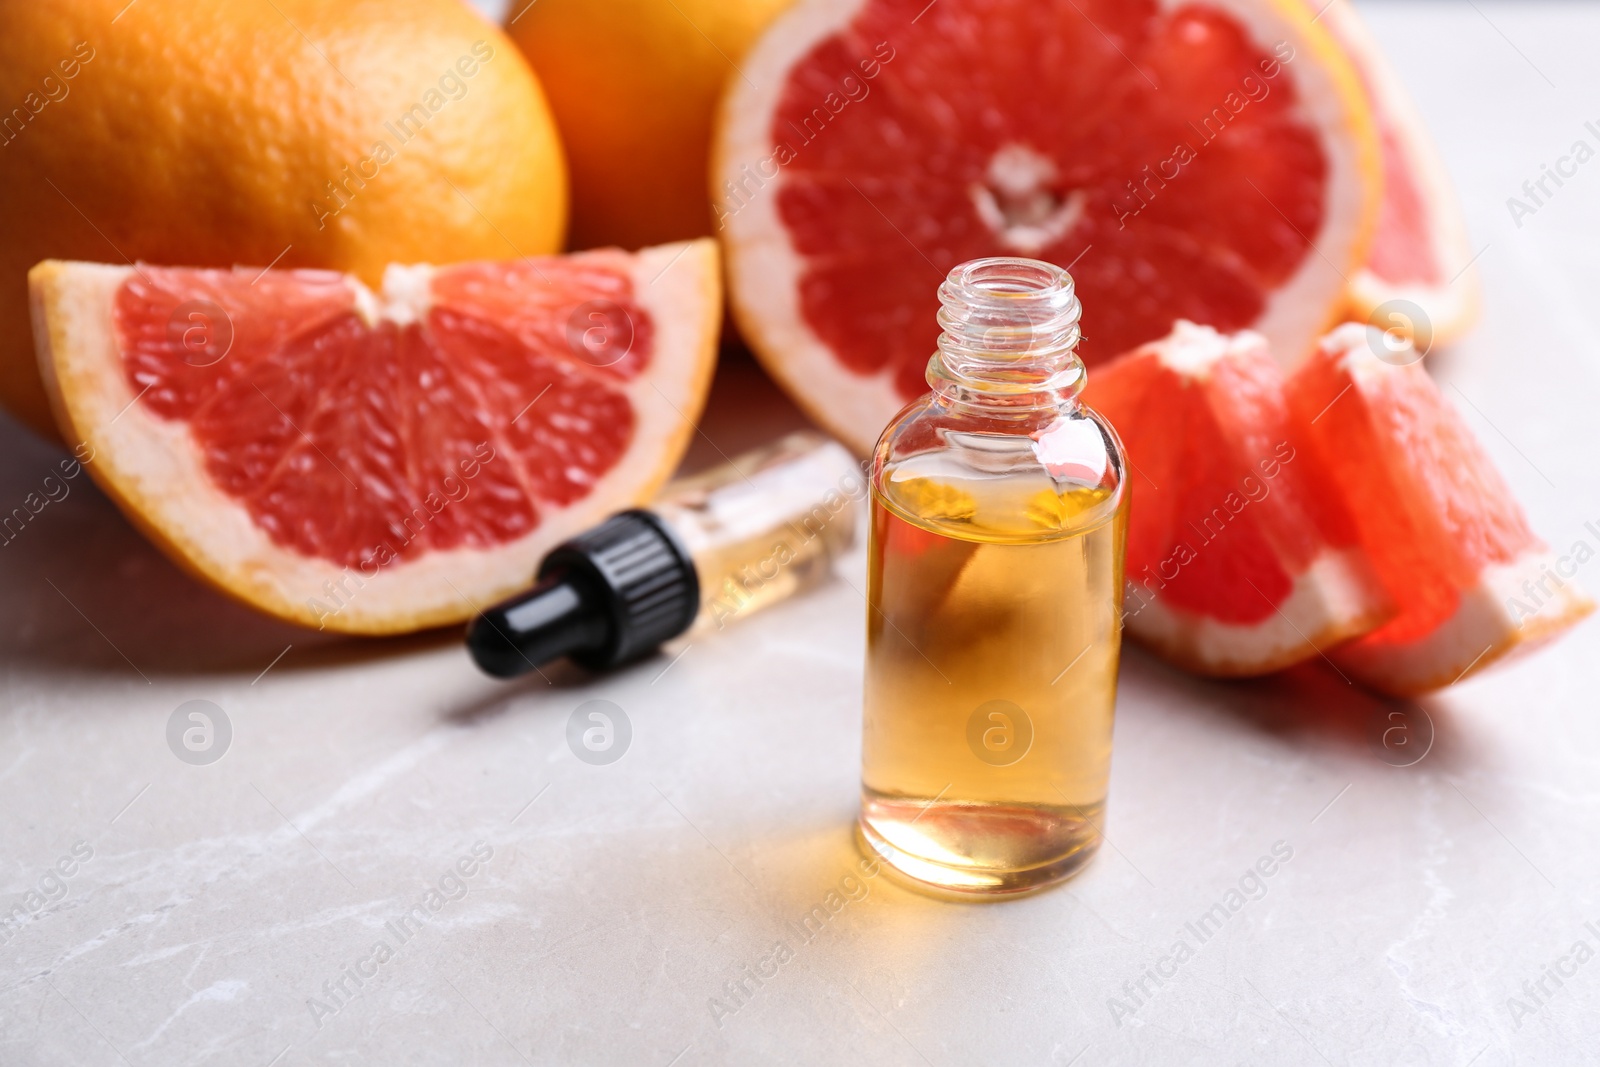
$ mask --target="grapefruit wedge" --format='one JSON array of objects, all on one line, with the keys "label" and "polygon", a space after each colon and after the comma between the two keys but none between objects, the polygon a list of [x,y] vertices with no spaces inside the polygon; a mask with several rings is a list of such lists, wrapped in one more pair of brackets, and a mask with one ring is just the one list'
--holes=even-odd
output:
[{"label": "grapefruit wedge", "polygon": [[1291,0],[804,0],[775,21],[747,55],[724,97],[714,149],[712,203],[728,259],[731,301],[741,332],[771,373],[819,421],[864,455],[893,413],[926,388],[922,371],[936,339],[937,284],[959,262],[986,256],[1023,255],[1070,267],[1083,302],[1083,356],[1091,365],[1166,334],[1180,317],[1230,331],[1257,328],[1286,362],[1302,357],[1343,309],[1345,278],[1365,260],[1379,196],[1378,143],[1358,77],[1331,37]]},{"label": "grapefruit wedge", "polygon": [[1177,665],[1207,676],[1254,676],[1284,668],[1371,629],[1394,613],[1381,584],[1359,548],[1355,526],[1296,424],[1284,394],[1282,375],[1259,333],[1225,334],[1181,320],[1170,335],[1091,372],[1085,400],[1118,427],[1135,474],[1126,557],[1125,623],[1130,635]]},{"label": "grapefruit wedge", "polygon": [[186,569],[250,605],[295,623],[354,633],[396,633],[455,622],[527,583],[551,546],[619,509],[647,499],[675,467],[708,390],[721,311],[716,245],[702,241],[627,254],[613,250],[503,262],[389,268],[381,295],[347,274],[308,270],[190,269],[46,261],[30,272],[37,347],[61,433],[91,458],[87,468],[132,520]]},{"label": "grapefruit wedge", "polygon": [[1288,383],[1290,401],[1318,457],[1348,502],[1363,547],[1401,611],[1386,625],[1330,654],[1342,670],[1376,690],[1396,695],[1415,695],[1448,685],[1504,657],[1547,641],[1592,611],[1593,603],[1570,582],[1572,567],[1562,568],[1532,531],[1502,477],[1466,425],[1417,361],[1380,359],[1375,352],[1391,353],[1394,339],[1358,323],[1336,329]]},{"label": "grapefruit wedge", "polygon": [[1479,287],[1463,212],[1443,162],[1411,98],[1353,6],[1345,0],[1304,0],[1345,50],[1368,92],[1379,133],[1383,182],[1377,229],[1365,265],[1351,275],[1348,290],[1350,317],[1411,337],[1421,352],[1464,335],[1478,317]]}]

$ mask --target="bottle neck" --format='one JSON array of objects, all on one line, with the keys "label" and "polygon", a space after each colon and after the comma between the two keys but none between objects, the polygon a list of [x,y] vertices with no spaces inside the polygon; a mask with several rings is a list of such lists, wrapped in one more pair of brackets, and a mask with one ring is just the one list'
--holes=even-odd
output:
[{"label": "bottle neck", "polygon": [[962,406],[998,411],[1074,405],[1085,381],[1084,367],[1076,353],[1081,309],[1070,274],[1053,264],[1021,258],[992,258],[968,262],[950,272],[938,291],[942,305],[937,317],[943,331],[927,371],[927,381],[941,399]]}]

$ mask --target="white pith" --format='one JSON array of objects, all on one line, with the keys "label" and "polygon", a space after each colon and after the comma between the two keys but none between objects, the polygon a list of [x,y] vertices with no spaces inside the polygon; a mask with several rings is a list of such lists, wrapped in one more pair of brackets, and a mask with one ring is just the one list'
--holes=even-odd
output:
[{"label": "white pith", "polygon": [[[1397,695],[1416,695],[1451,684],[1515,653],[1529,649],[1556,635],[1593,610],[1595,604],[1569,580],[1553,586],[1546,576],[1558,575],[1555,556],[1543,549],[1530,549],[1509,563],[1486,566],[1477,585],[1464,593],[1454,613],[1432,631],[1410,642],[1383,643],[1355,640],[1330,654],[1343,670],[1370,687]],[[1536,585],[1545,578],[1547,596]]]},{"label": "white pith", "polygon": [[1174,661],[1206,674],[1226,676],[1253,676],[1275,671],[1306,659],[1381,622],[1388,609],[1387,600],[1364,555],[1360,551],[1327,549],[1295,579],[1291,592],[1263,622],[1247,625],[1227,623],[1166,606],[1158,590],[1125,597],[1126,624],[1130,634]]},{"label": "white pith", "polygon": [[1086,206],[1088,196],[1081,190],[1074,190],[1058,202],[1050,191],[1059,171],[1051,160],[1024,143],[1008,143],[995,152],[983,181],[968,189],[978,215],[1007,249],[1022,256],[1032,256],[1069,232],[1081,217]]},{"label": "white pith", "polygon": [[[631,402],[637,422],[628,449],[584,498],[565,508],[540,500],[541,525],[523,538],[487,549],[434,550],[412,560],[390,562],[370,574],[282,548],[254,523],[244,505],[214,486],[186,424],[160,418],[139,402],[129,386],[112,321],[113,296],[135,268],[47,261],[30,274],[41,371],[68,445],[88,444],[94,458],[86,465],[99,484],[182,565],[245,601],[293,622],[357,633],[403,632],[457,621],[526,585],[550,547],[619,509],[646,500],[664,480],[692,430],[708,385],[721,313],[715,244],[704,240],[643,250],[631,260],[635,297],[656,323],[656,350],[649,369],[633,380],[608,382]],[[385,301],[358,307],[361,313],[401,320],[427,307],[417,282],[432,275],[433,267],[407,267]]]},{"label": "white pith", "polygon": [[[804,264],[777,215],[776,199],[786,175],[780,166],[775,176],[721,219],[729,273],[729,296],[741,330],[767,368],[811,414],[862,455],[869,452],[883,426],[906,402],[893,386],[893,368],[868,376],[848,371],[804,320],[798,298]],[[1341,304],[1348,275],[1364,249],[1375,191],[1362,174],[1372,164],[1370,138],[1323,137],[1329,168],[1325,223],[1295,274],[1270,296],[1255,329],[1264,335],[1280,363],[1295,364],[1310,350]],[[747,77],[732,79],[722,105],[712,169],[713,198],[724,203],[729,182],[737,183],[772,155],[771,120],[793,68],[817,43],[843,29],[869,0],[806,0],[781,15],[740,63]],[[1334,75],[1309,57],[1310,50],[1326,55],[1334,48],[1326,35],[1287,5],[1258,0],[1215,0],[1213,5],[1239,18],[1265,53],[1280,41],[1289,41],[1304,60],[1283,65],[1285,74],[1296,77],[1303,120],[1315,130],[1350,129],[1360,125]],[[1180,8],[1185,0],[1160,0],[1164,10]]]},{"label": "white pith", "polygon": [[1180,319],[1174,325],[1172,332],[1164,339],[1150,344],[1161,363],[1187,379],[1204,379],[1218,362],[1228,358],[1264,353],[1268,347],[1265,337],[1257,332],[1248,330],[1232,334],[1223,334],[1211,327]]},{"label": "white pith", "polygon": [[[1321,339],[1319,346],[1323,352],[1337,357],[1339,366],[1347,372],[1355,382],[1364,385],[1380,385],[1384,377],[1413,364],[1420,358],[1407,338],[1388,335],[1377,327],[1361,323],[1350,322],[1341,324]],[[1377,353],[1380,348],[1393,352],[1392,361],[1381,360]]]},{"label": "white pith", "polygon": [[385,318],[402,327],[423,319],[432,303],[431,283],[435,268],[429,265],[409,265],[391,264],[386,267],[382,287],[382,299],[373,318],[367,320],[369,325],[375,325],[378,317]]}]

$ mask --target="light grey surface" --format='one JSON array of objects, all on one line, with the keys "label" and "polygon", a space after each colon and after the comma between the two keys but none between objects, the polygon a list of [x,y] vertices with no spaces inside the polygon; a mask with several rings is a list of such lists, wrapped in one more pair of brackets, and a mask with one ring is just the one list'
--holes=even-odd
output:
[{"label": "light grey surface", "polygon": [[[0,944],[0,1062],[7,1064],[634,1064],[1389,1063],[1478,1064],[1593,1062],[1600,1047],[1600,962],[1587,961],[1540,1005],[1521,989],[1581,940],[1600,949],[1598,627],[1590,622],[1556,649],[1424,703],[1438,736],[1420,763],[1397,769],[1372,744],[1389,710],[1317,667],[1250,685],[1203,684],[1132,653],[1123,669],[1107,850],[1071,885],[1029,900],[980,908],[927,901],[874,878],[808,942],[795,925],[852,870],[863,606],[859,556],[825,591],[601,683],[496,685],[478,676],[449,640],[344,643],[269,624],[191,584],[145,544],[83,480],[0,551],[0,826],[0,911],[19,903],[78,842],[93,852],[48,905]],[[1433,363],[1553,545],[1600,544],[1600,477],[1595,468],[1600,267],[1600,160],[1588,164],[1518,229],[1504,201],[1600,120],[1600,13],[1593,6],[1480,2],[1366,5],[1447,154],[1469,212],[1487,299],[1482,329]],[[1107,1006],[1169,947],[1280,840],[1294,856],[1121,1026]],[[580,763],[565,743],[568,715],[596,697],[616,702],[634,726],[630,751],[608,767]],[[195,698],[215,702],[233,723],[230,751],[210,767],[179,762],[165,742],[173,709]],[[481,840],[494,854],[406,945],[386,929]],[[6,428],[0,487],[7,508],[38,487],[58,456]],[[307,1003],[383,939],[398,948],[352,1001],[319,1024]],[[707,433],[731,452],[756,431],[728,383]],[[781,942],[791,957],[735,1011],[726,989]],[[1535,1009],[1514,1020],[1509,997]],[[1579,577],[1600,590],[1600,565]]]}]

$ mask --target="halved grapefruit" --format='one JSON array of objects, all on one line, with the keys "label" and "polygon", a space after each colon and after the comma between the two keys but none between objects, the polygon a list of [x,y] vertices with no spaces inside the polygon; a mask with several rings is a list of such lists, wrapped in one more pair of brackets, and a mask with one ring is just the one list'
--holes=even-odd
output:
[{"label": "halved grapefruit", "polygon": [[723,102],[714,153],[712,198],[729,263],[730,297],[741,331],[772,374],[818,420],[863,454],[899,407],[926,389],[922,372],[935,341],[936,287],[950,268],[967,259],[1020,254],[1070,267],[1083,301],[1084,356],[1092,364],[1166,334],[1180,317],[1232,330],[1255,327],[1285,361],[1301,357],[1342,310],[1345,280],[1365,258],[1379,196],[1378,141],[1356,73],[1330,36],[1289,0],[804,0],[775,21],[747,55]]},{"label": "halved grapefruit", "polygon": [[613,250],[512,261],[389,268],[381,296],[348,274],[304,270],[190,269],[45,261],[29,273],[41,367],[64,439],[87,446],[88,470],[136,524],[187,569],[243,601],[292,622],[348,632],[395,633],[455,622],[528,583],[541,556],[558,541],[649,495],[675,468],[707,392],[721,311],[716,245],[705,240],[627,254]]},{"label": "halved grapefruit", "polygon": [[1210,676],[1252,676],[1281,669],[1371,629],[1393,613],[1393,607],[1359,547],[1354,524],[1322,467],[1308,449],[1284,396],[1282,374],[1261,335],[1247,331],[1230,336],[1181,320],[1169,336],[1093,370],[1084,399],[1117,426],[1133,469],[1124,615],[1129,634],[1179,666]]},{"label": "halved grapefruit", "polygon": [[1349,55],[1370,97],[1380,139],[1383,182],[1377,229],[1365,265],[1351,275],[1348,289],[1350,317],[1412,337],[1421,351],[1457,338],[1471,328],[1479,311],[1479,287],[1463,212],[1444,165],[1411,98],[1353,6],[1345,0],[1303,0],[1320,18]]},{"label": "halved grapefruit", "polygon": [[1531,530],[1511,491],[1467,426],[1418,362],[1393,355],[1394,340],[1371,327],[1351,323],[1334,331],[1289,382],[1287,395],[1312,447],[1349,504],[1361,545],[1401,610],[1388,624],[1330,654],[1342,670],[1381,692],[1410,696],[1451,684],[1516,650],[1530,648],[1558,634],[1593,610],[1593,603],[1569,580],[1576,565],[1561,566]]}]

